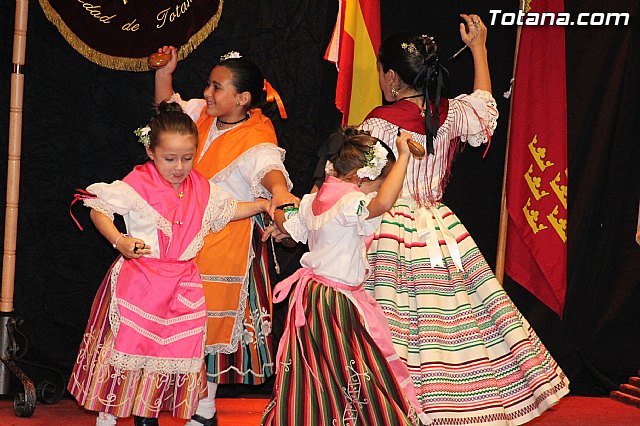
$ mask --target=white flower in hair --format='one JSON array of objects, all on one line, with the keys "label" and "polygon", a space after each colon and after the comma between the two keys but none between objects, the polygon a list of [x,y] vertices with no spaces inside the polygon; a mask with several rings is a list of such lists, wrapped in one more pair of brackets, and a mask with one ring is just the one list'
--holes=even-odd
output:
[{"label": "white flower in hair", "polygon": [[220,62],[230,59],[235,59],[242,58],[241,54],[239,52],[235,51],[231,51],[225,54],[220,57]]},{"label": "white flower in hair", "polygon": [[364,167],[358,169],[356,173],[359,178],[369,178],[370,180],[374,180],[379,177],[382,170],[387,163],[387,157],[388,153],[386,149],[382,146],[380,142],[378,142],[374,145],[370,146],[368,151],[365,155],[366,162]]},{"label": "white flower in hair", "polygon": [[327,160],[325,164],[325,175],[328,176],[336,176],[336,173],[332,162],[328,160]]},{"label": "white flower in hair", "polygon": [[135,135],[138,136],[138,141],[148,148],[150,145],[150,133],[151,129],[148,125],[146,126],[141,128],[137,128],[134,132]]}]

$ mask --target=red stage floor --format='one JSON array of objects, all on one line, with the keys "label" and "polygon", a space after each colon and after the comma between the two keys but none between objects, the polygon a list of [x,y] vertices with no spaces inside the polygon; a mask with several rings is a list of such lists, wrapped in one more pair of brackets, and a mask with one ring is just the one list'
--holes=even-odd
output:
[{"label": "red stage floor", "polygon": [[[528,424],[538,426],[640,426],[640,409],[626,405],[608,398],[566,397],[561,400],[559,404]],[[38,404],[34,415],[30,418],[16,418],[13,412],[13,402],[5,400],[0,401],[0,426],[91,426],[95,424],[95,414],[85,411],[76,405],[74,401],[65,399],[58,403],[51,405]],[[218,417],[220,426],[258,426],[267,400],[259,398],[227,398],[218,400],[217,404],[219,412]],[[160,418],[160,426],[182,426],[183,422],[163,414]],[[132,426],[134,421],[130,418],[118,420],[118,426]]]}]

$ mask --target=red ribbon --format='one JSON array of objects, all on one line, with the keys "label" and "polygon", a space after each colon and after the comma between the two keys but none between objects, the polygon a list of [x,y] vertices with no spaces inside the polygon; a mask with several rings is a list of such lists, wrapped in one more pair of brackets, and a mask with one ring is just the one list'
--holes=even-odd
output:
[{"label": "red ribbon", "polygon": [[281,118],[286,119],[288,118],[284,105],[280,96],[277,91],[273,88],[269,82],[265,78],[263,90],[266,91],[267,99],[266,97],[267,102],[273,102],[275,101],[278,107]]},{"label": "red ribbon", "polygon": [[80,230],[83,231],[83,228],[73,214],[71,209],[76,202],[86,199],[97,198],[97,195],[89,192],[83,189],[78,188],[76,189],[77,193],[73,195],[73,200],[70,205],[69,210],[70,215]]}]

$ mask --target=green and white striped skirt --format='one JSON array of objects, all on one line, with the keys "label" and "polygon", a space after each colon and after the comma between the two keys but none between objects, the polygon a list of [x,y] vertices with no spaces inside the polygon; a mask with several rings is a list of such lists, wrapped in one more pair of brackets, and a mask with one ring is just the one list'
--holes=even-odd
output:
[{"label": "green and white striped skirt", "polygon": [[568,393],[568,380],[527,322],[503,290],[472,238],[453,212],[443,204],[419,209],[411,202],[400,201],[390,212],[386,213],[369,249],[369,256],[372,272],[365,286],[380,304],[389,322],[395,350],[407,365],[423,410],[436,425],[491,425],[522,424],[537,416]]},{"label": "green and white striped skirt", "polygon": [[265,411],[261,425],[303,426],[308,425],[373,425],[380,426],[413,425],[417,421],[415,411],[410,407],[385,358],[368,332],[356,307],[344,293],[312,279],[307,282],[301,301],[306,323],[298,329],[294,323],[294,315],[291,310],[287,318],[288,328],[281,340],[281,363],[278,367],[273,396]]}]

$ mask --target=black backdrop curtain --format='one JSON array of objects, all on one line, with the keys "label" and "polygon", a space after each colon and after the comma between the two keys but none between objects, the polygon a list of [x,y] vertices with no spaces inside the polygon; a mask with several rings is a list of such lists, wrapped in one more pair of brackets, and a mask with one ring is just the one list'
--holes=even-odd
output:
[{"label": "black backdrop curtain", "polygon": [[[115,254],[110,245],[92,228],[85,207],[76,207],[73,212],[86,230],[80,233],[69,216],[69,205],[75,188],[123,177],[144,154],[131,131],[147,122],[153,104],[153,74],[107,70],[86,60],[70,47],[45,17],[36,0],[29,3],[19,221],[14,309],[25,321],[21,329],[30,342],[25,359],[55,366],[67,376],[73,364],[95,292]],[[640,340],[636,338],[640,320],[640,249],[633,240],[640,196],[639,152],[634,129],[639,115],[638,1],[568,1],[565,8],[574,14],[583,11],[628,12],[632,14],[629,26],[567,27],[567,73],[569,144],[569,277],[565,317],[561,320],[508,277],[504,286],[571,379],[574,394],[603,395],[640,369]],[[340,125],[340,116],[333,104],[336,68],[322,59],[335,21],[337,2],[332,0],[226,1],[218,29],[177,67],[173,85],[186,98],[200,96],[209,71],[220,55],[235,49],[258,64],[285,102],[290,119],[281,120],[272,106],[266,113],[273,119],[281,145],[287,150],[286,164],[299,196],[309,190],[319,144]],[[445,200],[461,218],[492,266],[495,262],[500,196],[509,102],[502,94],[509,89],[515,44],[516,26],[490,25],[489,9],[516,11],[518,1],[480,1],[382,0],[382,36],[401,29],[435,35],[446,59],[461,46],[457,28],[459,12],[477,12],[489,26],[488,46],[494,93],[501,115],[488,155],[482,160],[483,149],[466,149],[454,166]],[[13,33],[14,1],[0,0],[0,146],[7,152],[11,55]],[[451,95],[469,91],[472,86],[472,62],[468,51],[448,65],[452,78]],[[304,246],[292,250],[277,248],[284,276],[294,271]],[[2,189],[6,180],[6,154],[0,166]],[[282,321],[284,306],[276,307],[276,321]],[[274,323],[276,335],[283,324]],[[553,94],[540,94],[553,102]]]}]

